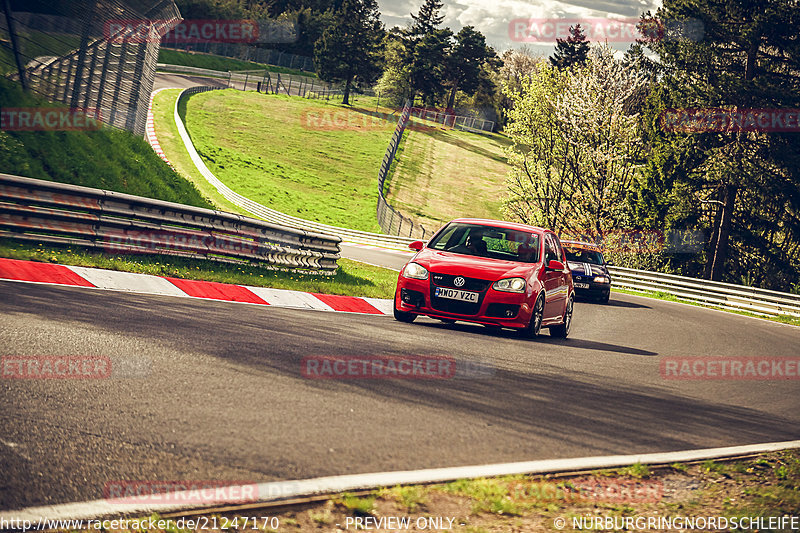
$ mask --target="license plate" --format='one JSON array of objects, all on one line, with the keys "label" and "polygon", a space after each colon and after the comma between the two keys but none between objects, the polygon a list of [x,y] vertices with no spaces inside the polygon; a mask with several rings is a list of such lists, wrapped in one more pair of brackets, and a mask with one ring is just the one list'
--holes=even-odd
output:
[{"label": "license plate", "polygon": [[588,289],[590,285],[587,283],[574,283],[574,287],[580,289]]},{"label": "license plate", "polygon": [[479,294],[480,293],[455,289],[437,287],[434,294],[438,297],[474,303],[478,303]]}]

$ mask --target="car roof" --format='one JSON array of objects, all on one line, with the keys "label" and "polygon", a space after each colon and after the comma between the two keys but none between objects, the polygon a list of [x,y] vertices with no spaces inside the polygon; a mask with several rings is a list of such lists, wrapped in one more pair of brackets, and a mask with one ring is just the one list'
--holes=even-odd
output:
[{"label": "car roof", "polygon": [[521,223],[488,219],[470,218],[460,218],[450,221],[456,223],[461,223],[478,224],[500,228],[531,232],[531,231],[540,232],[540,233],[550,231],[546,229]]},{"label": "car roof", "polygon": [[562,246],[589,250],[592,251],[602,252],[602,247],[592,243],[588,243],[580,241],[565,240],[561,240]]}]

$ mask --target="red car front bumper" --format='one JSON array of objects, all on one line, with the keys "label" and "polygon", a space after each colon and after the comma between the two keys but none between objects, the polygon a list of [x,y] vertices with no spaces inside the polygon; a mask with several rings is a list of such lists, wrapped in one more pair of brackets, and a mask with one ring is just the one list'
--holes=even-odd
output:
[{"label": "red car front bumper", "polygon": [[[431,280],[419,280],[406,278],[400,275],[395,296],[395,307],[400,311],[437,318],[466,321],[480,324],[522,329],[528,326],[532,312],[531,296],[525,293],[514,293],[497,291],[489,287],[480,293],[479,304],[461,306],[434,296]],[[472,307],[461,313],[459,307]],[[507,316],[512,311],[514,316]]]}]

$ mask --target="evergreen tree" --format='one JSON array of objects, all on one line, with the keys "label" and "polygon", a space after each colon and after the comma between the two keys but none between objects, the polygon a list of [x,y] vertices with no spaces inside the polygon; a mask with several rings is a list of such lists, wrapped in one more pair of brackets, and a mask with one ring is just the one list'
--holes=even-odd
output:
[{"label": "evergreen tree", "polygon": [[413,22],[408,29],[403,32],[403,37],[405,52],[403,59],[408,65],[409,70],[412,104],[418,92],[422,97],[425,104],[432,104],[445,93],[444,81],[446,60],[450,52],[452,33],[449,28],[438,28],[445,16],[439,13],[443,5],[442,0],[425,0],[418,13],[412,15]]},{"label": "evergreen tree", "polygon": [[450,88],[447,104],[447,108],[451,109],[454,107],[456,92],[460,90],[469,95],[473,95],[481,85],[482,81],[488,79],[482,67],[487,62],[496,57],[496,53],[492,48],[487,46],[484,35],[470,26],[465,26],[455,37],[455,43],[449,56],[447,62],[445,75],[446,81]]},{"label": "evergreen tree", "polygon": [[344,82],[343,104],[348,105],[350,93],[354,82],[373,82],[380,73],[380,52],[383,30],[376,0],[343,0],[341,7],[335,15],[334,23],[325,30],[315,47],[315,61],[320,79],[331,82]]},{"label": "evergreen tree", "polygon": [[581,65],[586,63],[589,50],[589,43],[580,25],[580,23],[570,27],[570,35],[565,39],[558,38],[555,53],[550,59],[553,66],[563,69],[568,68],[574,65]]},{"label": "evergreen tree", "polygon": [[420,37],[430,34],[444,21],[444,15],[439,13],[444,3],[440,0],[426,0],[417,14],[411,14],[413,22],[409,30],[409,35]]},{"label": "evergreen tree", "polygon": [[670,109],[722,108],[733,110],[800,107],[800,49],[797,38],[800,16],[794,0],[759,0],[751,2],[724,0],[710,3],[703,0],[665,0],[657,18],[672,21],[701,20],[706,32],[702,39],[684,39],[679,25],[670,25],[667,33],[645,43],[659,58],[663,74],[658,89],[649,97],[648,138],[652,150],[636,194],[635,214],[643,225],[707,230],[706,252],[695,273],[711,279],[753,283],[784,290],[800,285],[800,137],[795,133],[727,130],[723,128],[702,132],[683,132],[664,126],[664,112]]}]

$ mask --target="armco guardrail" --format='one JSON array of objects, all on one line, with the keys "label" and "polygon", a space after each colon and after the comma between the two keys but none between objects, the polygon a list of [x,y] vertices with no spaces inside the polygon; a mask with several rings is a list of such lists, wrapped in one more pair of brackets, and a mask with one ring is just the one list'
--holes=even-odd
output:
[{"label": "armco guardrail", "polygon": [[109,191],[16,176],[0,174],[0,236],[13,239],[90,247],[116,254],[157,254],[194,257],[226,262],[259,262],[286,269],[299,269],[311,273],[334,274],[337,268],[340,241],[338,237],[289,228],[237,215]]},{"label": "armco guardrail", "polygon": [[619,267],[610,267],[614,286],[637,291],[664,292],[682,299],[719,307],[724,309],[749,312],[764,315],[783,315],[800,316],[800,295],[707,280]]},{"label": "armco guardrail", "polygon": [[193,162],[203,177],[217,189],[221,195],[239,207],[265,220],[277,224],[339,236],[343,241],[405,249],[414,239],[355,230],[328,225],[291,216],[267,207],[237,193],[225,185],[207,168],[194,147],[179,113],[179,106],[184,99],[193,94],[219,89],[215,87],[192,87],[181,92],[176,102],[174,113],[174,119],[180,136]]}]

